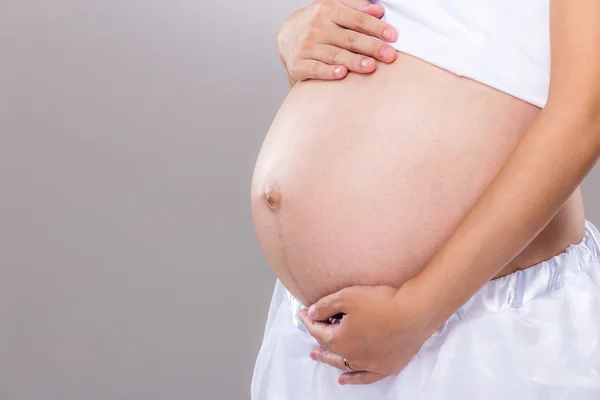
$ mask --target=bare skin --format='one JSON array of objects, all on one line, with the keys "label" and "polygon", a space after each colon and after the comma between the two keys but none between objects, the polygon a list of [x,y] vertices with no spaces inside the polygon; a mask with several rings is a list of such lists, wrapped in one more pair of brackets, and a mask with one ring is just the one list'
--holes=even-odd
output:
[{"label": "bare skin", "polygon": [[[553,0],[550,6],[550,29],[551,63],[549,95],[545,108],[522,136],[506,161],[450,236],[422,270],[399,288],[385,285],[348,287],[325,297],[298,314],[310,335],[322,346],[311,354],[314,359],[343,370],[344,359],[350,359],[356,372],[344,372],[338,379],[339,384],[369,384],[400,372],[430,336],[478,290],[496,276],[545,230],[579,190],[579,185],[596,164],[600,155],[600,56],[595,44],[600,36],[600,4],[595,0],[574,0],[568,2]],[[324,317],[344,313],[341,323],[331,324],[322,322]],[[575,358],[587,356],[574,354]],[[593,262],[589,267],[598,267]]]},{"label": "bare skin", "polygon": [[[296,83],[278,113],[266,137],[256,164],[252,186],[252,212],[259,240],[271,267],[291,293],[307,306],[345,287],[360,285],[386,285],[398,287],[419,273],[450,236],[503,165],[520,139],[540,113],[539,108],[484,85],[455,75],[410,56],[398,52],[391,65],[379,62],[373,74],[350,73],[341,81],[308,80]],[[567,246],[580,240],[583,234],[584,216],[581,190],[577,188],[552,220],[531,243],[512,260],[496,277],[529,267],[562,252]]]}]

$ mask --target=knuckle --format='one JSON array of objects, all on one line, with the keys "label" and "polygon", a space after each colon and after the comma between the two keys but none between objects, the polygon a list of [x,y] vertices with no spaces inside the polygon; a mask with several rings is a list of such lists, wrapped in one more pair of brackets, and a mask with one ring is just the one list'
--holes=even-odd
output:
[{"label": "knuckle", "polygon": [[332,348],[337,345],[337,339],[334,334],[334,333],[330,331],[326,333],[324,339],[327,344]]},{"label": "knuckle", "polygon": [[290,59],[288,62],[288,65],[296,69],[300,67],[303,59],[298,53],[297,51]]},{"label": "knuckle", "polygon": [[354,32],[349,34],[348,34],[346,38],[346,42],[348,46],[352,46],[357,42],[358,38],[358,33]]},{"label": "knuckle", "polygon": [[345,9],[337,7],[333,7],[328,10],[328,19],[331,20],[341,20],[343,16]]},{"label": "knuckle", "polygon": [[359,67],[362,60],[365,58],[364,55],[358,54],[353,54],[351,51],[350,53],[346,55],[346,60],[348,65],[350,65],[354,67]]},{"label": "knuckle", "polygon": [[315,62],[311,62],[308,68],[308,75],[312,77],[313,77],[317,76],[318,72],[318,64]]},{"label": "knuckle", "polygon": [[315,25],[311,25],[305,31],[300,38],[300,43],[305,46],[312,46],[318,42],[322,36],[322,30],[319,26]]},{"label": "knuckle", "polygon": [[302,32],[299,36],[299,43],[302,45],[312,44],[318,37],[320,33],[320,28],[315,24],[309,24],[304,32]]},{"label": "knuckle", "polygon": [[367,19],[365,15],[359,15],[354,19],[353,24],[354,25],[353,28],[355,29],[364,31],[367,27]]},{"label": "knuckle", "polygon": [[292,66],[288,65],[288,66],[287,70],[290,76],[297,80],[299,80],[300,75],[299,74],[296,68]]},{"label": "knuckle", "polygon": [[298,43],[295,53],[297,55],[310,53],[313,49],[313,44],[306,40],[303,40]]},{"label": "knuckle", "polygon": [[288,72],[293,76],[299,75],[301,73],[301,69],[299,66],[298,60],[295,58],[291,60],[290,60],[287,65],[288,67]]},{"label": "knuckle", "polygon": [[344,366],[343,362],[340,358],[340,357],[330,352],[328,352],[327,363],[335,367],[340,368],[344,368]]},{"label": "knuckle", "polygon": [[331,7],[331,1],[329,0],[315,0],[312,4],[311,6],[314,14],[312,15],[321,15],[326,14]]},{"label": "knuckle", "polygon": [[333,49],[335,50],[331,50],[328,57],[328,61],[333,64],[337,64],[338,63],[340,59],[341,53],[339,49]]},{"label": "knuckle", "polygon": [[351,291],[351,288],[346,288],[341,290],[337,293],[336,300],[337,304],[338,302],[338,306],[344,306],[346,303]]},{"label": "knuckle", "polygon": [[321,24],[317,21],[311,21],[307,26],[305,39],[312,39],[322,33]]}]

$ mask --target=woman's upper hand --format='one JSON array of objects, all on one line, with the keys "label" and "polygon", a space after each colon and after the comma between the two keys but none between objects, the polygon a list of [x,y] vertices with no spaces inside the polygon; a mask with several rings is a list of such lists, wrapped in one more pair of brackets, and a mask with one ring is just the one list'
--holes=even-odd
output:
[{"label": "woman's upper hand", "polygon": [[396,50],[386,42],[396,42],[397,32],[394,27],[380,20],[384,12],[383,6],[371,4],[368,0],[315,0],[311,5],[296,11],[285,21],[277,38],[277,45],[282,62],[286,67],[291,78],[298,81],[313,79],[331,80],[344,78],[349,71],[361,73],[372,73],[376,68],[376,60],[389,63],[396,59]]},{"label": "woman's upper hand", "polygon": [[[312,350],[310,355],[314,360],[328,364],[341,370],[345,371],[344,357],[348,360],[350,367],[357,372],[346,372],[340,375],[338,382],[342,384],[366,384],[373,383],[401,371],[417,353],[424,343],[436,330],[440,324],[437,320],[434,296],[424,294],[416,282],[409,279],[400,289],[384,286],[358,286],[346,288],[323,298],[309,308],[300,312],[300,318],[310,334],[321,346]],[[340,313],[344,314],[340,322],[331,324],[323,321]]]}]

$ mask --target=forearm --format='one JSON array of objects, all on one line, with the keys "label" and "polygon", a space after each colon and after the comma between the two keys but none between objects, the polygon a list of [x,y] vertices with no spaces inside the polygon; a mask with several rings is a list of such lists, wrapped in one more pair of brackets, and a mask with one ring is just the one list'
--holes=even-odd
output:
[{"label": "forearm", "polygon": [[593,167],[599,156],[600,131],[598,122],[578,112],[570,112],[563,108],[547,106],[519,143],[503,167],[446,243],[416,278],[421,291],[433,297],[429,302],[433,324],[441,324],[449,317],[479,289],[524,249],[549,222]]}]

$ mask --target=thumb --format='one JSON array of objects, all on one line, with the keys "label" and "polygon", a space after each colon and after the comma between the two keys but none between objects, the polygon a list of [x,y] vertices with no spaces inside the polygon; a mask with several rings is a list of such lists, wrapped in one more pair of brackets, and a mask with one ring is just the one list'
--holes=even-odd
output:
[{"label": "thumb", "polygon": [[308,308],[308,317],[315,321],[324,321],[334,316],[345,313],[346,307],[344,300],[344,288],[342,290],[322,298]]},{"label": "thumb", "polygon": [[339,2],[348,7],[365,13],[372,16],[377,18],[381,18],[384,14],[384,10],[383,6],[374,4],[367,0],[339,0]]}]

